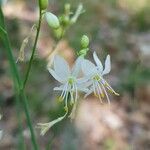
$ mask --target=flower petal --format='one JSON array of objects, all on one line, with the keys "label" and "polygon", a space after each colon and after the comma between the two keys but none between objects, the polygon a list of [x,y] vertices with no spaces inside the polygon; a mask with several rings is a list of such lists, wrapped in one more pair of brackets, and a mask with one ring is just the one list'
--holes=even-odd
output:
[{"label": "flower petal", "polygon": [[89,79],[89,77],[85,76],[87,77],[84,77],[76,79],[77,84],[85,84]]},{"label": "flower petal", "polygon": [[95,51],[93,54],[93,57],[98,68],[101,73],[103,70],[103,66],[101,62],[96,53]]},{"label": "flower petal", "polygon": [[81,69],[81,64],[83,60],[83,57],[78,57],[75,63],[75,64],[72,69],[72,75],[76,77],[77,77]]},{"label": "flower petal", "polygon": [[82,68],[83,73],[87,76],[91,76],[95,74],[96,72],[97,74],[97,70],[96,67],[91,61],[84,59],[82,62],[81,66]]},{"label": "flower petal", "polygon": [[64,88],[64,86],[59,86],[61,87],[56,87],[52,90],[58,91],[62,91]]},{"label": "flower petal", "polygon": [[54,69],[57,75],[58,75],[64,80],[66,80],[69,75],[70,75],[70,71],[69,66],[65,59],[64,58],[59,56],[60,55],[56,55],[54,58]]},{"label": "flower petal", "polygon": [[110,72],[111,68],[110,55],[107,55],[105,62],[105,69],[104,69],[102,74],[105,75],[103,74],[108,74]]},{"label": "flower petal", "polygon": [[57,75],[56,73],[53,69],[49,68],[48,70],[53,77],[58,81],[61,83],[64,83],[64,80]]}]

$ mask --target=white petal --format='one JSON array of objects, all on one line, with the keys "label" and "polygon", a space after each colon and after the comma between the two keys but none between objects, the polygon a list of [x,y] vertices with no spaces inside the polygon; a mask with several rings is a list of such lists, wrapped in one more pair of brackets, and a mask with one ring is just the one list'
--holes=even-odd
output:
[{"label": "white petal", "polygon": [[77,83],[77,86],[80,88],[86,88],[90,86],[91,84],[92,86],[92,81],[90,79],[89,81],[82,83]]},{"label": "white petal", "polygon": [[105,75],[103,74],[108,74],[110,72],[111,68],[110,55],[107,55],[105,62],[105,68],[102,74]]},{"label": "white petal", "polygon": [[95,51],[93,54],[93,57],[98,68],[101,73],[103,70],[103,66],[101,62],[96,53]]},{"label": "white petal", "polygon": [[56,87],[52,90],[58,91],[62,91],[64,87]]},{"label": "white petal", "polygon": [[50,68],[48,69],[51,75],[58,81],[62,83],[64,83],[64,80],[57,75],[55,71]]},{"label": "white petal", "polygon": [[84,78],[79,78],[75,81],[77,81],[77,84],[83,84],[89,80],[89,77],[82,77]]},{"label": "white petal", "polygon": [[85,58],[82,62],[81,66],[82,68],[83,73],[88,76],[95,75],[93,74],[97,73],[97,71],[96,67],[93,63],[88,60],[85,60]]},{"label": "white petal", "polygon": [[83,57],[78,57],[75,63],[75,64],[72,69],[72,75],[76,77],[77,77],[81,69],[81,62],[83,61]]},{"label": "white petal", "polygon": [[57,54],[54,58],[54,69],[57,75],[58,75],[64,80],[68,79],[67,78],[70,74],[69,66],[67,62],[66,62],[64,58],[63,58],[58,55]]}]

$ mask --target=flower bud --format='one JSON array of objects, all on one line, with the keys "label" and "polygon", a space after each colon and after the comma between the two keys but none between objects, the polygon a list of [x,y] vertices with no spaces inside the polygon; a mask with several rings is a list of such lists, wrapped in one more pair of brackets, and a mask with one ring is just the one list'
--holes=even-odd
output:
[{"label": "flower bud", "polygon": [[47,8],[48,4],[48,0],[40,0],[40,8],[41,10],[45,10]]},{"label": "flower bud", "polygon": [[57,16],[49,12],[46,12],[45,16],[48,24],[50,27],[55,29],[59,28],[60,24],[58,19]]},{"label": "flower bud", "polygon": [[81,44],[82,48],[87,48],[89,44],[89,38],[85,35],[83,35],[81,39]]},{"label": "flower bud", "polygon": [[64,31],[62,27],[58,27],[60,28],[54,30],[55,37],[59,39],[64,35]]},{"label": "flower bud", "polygon": [[70,23],[69,16],[63,15],[59,18],[61,23],[63,26],[66,26]]}]

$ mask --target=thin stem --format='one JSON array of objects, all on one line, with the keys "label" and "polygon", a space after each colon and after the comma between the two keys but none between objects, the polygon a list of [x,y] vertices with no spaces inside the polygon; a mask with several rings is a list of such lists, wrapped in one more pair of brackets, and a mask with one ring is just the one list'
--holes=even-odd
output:
[{"label": "thin stem", "polygon": [[[27,123],[29,127],[31,135],[32,143],[32,144],[34,148],[34,150],[38,150],[38,145],[37,145],[35,136],[31,121],[30,114],[29,116],[28,104],[27,100],[25,96],[24,91],[20,90],[22,86],[22,83],[18,70],[13,56],[11,47],[10,42],[8,35],[8,33],[7,33],[3,35],[2,39],[4,46],[5,46],[8,57],[9,62],[11,71],[13,77],[15,77],[14,84],[17,89],[16,93],[17,92],[19,92],[19,94],[21,97],[23,102],[23,106],[27,120]],[[6,27],[4,21],[3,13],[1,7],[0,8],[0,25],[6,32]]]},{"label": "thin stem", "polygon": [[37,44],[38,39],[41,26],[42,18],[42,12],[40,9],[39,14],[39,19],[37,29],[36,35],[34,43],[32,50],[32,52],[29,63],[25,77],[25,80],[24,80],[22,89],[24,89],[26,85],[28,79],[32,64],[35,52]]},{"label": "thin stem", "polygon": [[19,97],[17,93],[16,96],[16,110],[18,122],[19,133],[18,142],[18,150],[25,150],[25,146],[23,132],[22,133],[23,130],[21,122],[21,114],[20,113],[21,109],[20,106],[21,108]]},{"label": "thin stem", "polygon": [[24,100],[22,101],[23,103],[24,109],[26,116],[29,128],[30,128],[31,136],[32,141],[34,146],[34,150],[38,150],[38,147],[36,141],[34,132],[32,124],[30,117],[29,109],[28,102],[26,96],[23,89],[22,91],[21,89],[20,97]]}]

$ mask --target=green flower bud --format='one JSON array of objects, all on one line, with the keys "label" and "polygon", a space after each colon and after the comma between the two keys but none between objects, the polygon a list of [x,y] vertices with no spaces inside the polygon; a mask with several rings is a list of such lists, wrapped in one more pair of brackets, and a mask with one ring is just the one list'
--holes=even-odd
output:
[{"label": "green flower bud", "polygon": [[78,52],[78,56],[83,56],[83,57],[87,55],[87,53],[89,50],[89,48],[85,48],[83,49],[82,49]]},{"label": "green flower bud", "polygon": [[85,35],[83,35],[81,39],[81,44],[82,48],[87,48],[89,44],[89,38]]},{"label": "green flower bud", "polygon": [[41,10],[45,10],[47,8],[48,4],[48,0],[40,0],[40,8]]},{"label": "green flower bud", "polygon": [[62,27],[58,27],[60,28],[54,30],[54,34],[57,39],[59,39],[64,35],[64,31]]},{"label": "green flower bud", "polygon": [[69,16],[63,15],[59,18],[62,25],[65,26],[69,25],[70,21]]},{"label": "green flower bud", "polygon": [[45,16],[48,24],[50,27],[55,29],[59,28],[60,24],[58,19],[57,16],[56,16],[53,14],[49,12],[46,12]]}]

